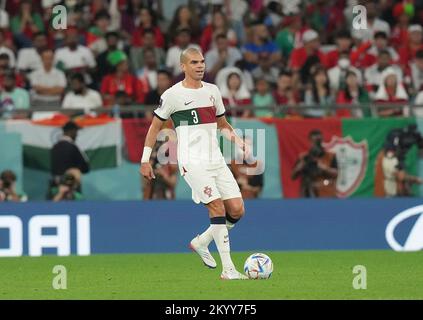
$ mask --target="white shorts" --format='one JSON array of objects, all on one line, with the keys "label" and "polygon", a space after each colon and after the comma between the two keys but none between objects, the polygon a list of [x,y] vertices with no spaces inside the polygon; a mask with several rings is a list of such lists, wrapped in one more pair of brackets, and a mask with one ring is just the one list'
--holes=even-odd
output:
[{"label": "white shorts", "polygon": [[214,200],[221,198],[223,200],[241,197],[241,193],[238,185],[232,173],[226,164],[216,169],[206,169],[205,167],[198,164],[189,164],[180,166],[180,170],[181,174],[192,190],[192,198],[194,202],[198,204],[201,202],[207,204]]}]

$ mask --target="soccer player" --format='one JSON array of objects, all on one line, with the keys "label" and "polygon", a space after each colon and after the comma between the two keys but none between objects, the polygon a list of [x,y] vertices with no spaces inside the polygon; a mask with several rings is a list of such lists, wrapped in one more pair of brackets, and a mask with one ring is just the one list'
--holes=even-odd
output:
[{"label": "soccer player", "polygon": [[200,51],[194,48],[188,48],[181,53],[180,60],[180,66],[185,75],[184,80],[177,83],[162,94],[159,106],[154,112],[154,118],[147,134],[141,162],[140,172],[146,179],[154,179],[155,175],[149,161],[152,149],[164,121],[171,117],[177,132],[178,142],[178,164],[180,172],[192,190],[193,201],[198,204],[202,202],[208,209],[210,220],[210,227],[190,242],[190,248],[198,254],[206,266],[210,268],[216,268],[216,262],[210,253],[208,247],[211,241],[215,241],[221,260],[223,269],[221,279],[235,280],[248,278],[236,270],[230,255],[229,230],[235,225],[244,214],[244,206],[239,187],[227,165],[220,150],[216,135],[218,128],[226,138],[244,150],[245,157],[251,153],[249,146],[235,133],[232,127],[225,118],[225,109],[220,92],[216,85],[201,81],[205,71],[205,60]]}]

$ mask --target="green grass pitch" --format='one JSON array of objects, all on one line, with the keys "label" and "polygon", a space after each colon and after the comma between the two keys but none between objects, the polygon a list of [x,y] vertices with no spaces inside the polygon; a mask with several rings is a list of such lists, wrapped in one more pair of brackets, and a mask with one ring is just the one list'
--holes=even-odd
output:
[{"label": "green grass pitch", "polygon": [[[274,261],[274,272],[270,280],[228,281],[219,280],[220,266],[213,270],[204,267],[195,253],[175,254],[95,255],[87,257],[58,257],[54,256],[10,258],[0,258],[0,299],[170,299],[174,300],[183,299],[423,299],[423,252],[409,253],[398,253],[390,251],[333,251],[273,252],[266,252]],[[54,265],[64,265],[67,270],[67,290],[54,290],[52,286],[53,278],[57,275],[52,272]],[[352,268],[357,265],[364,265],[367,270],[367,290],[355,290],[352,285],[355,275]],[[245,258],[253,252],[233,253],[233,260],[241,271]]]}]

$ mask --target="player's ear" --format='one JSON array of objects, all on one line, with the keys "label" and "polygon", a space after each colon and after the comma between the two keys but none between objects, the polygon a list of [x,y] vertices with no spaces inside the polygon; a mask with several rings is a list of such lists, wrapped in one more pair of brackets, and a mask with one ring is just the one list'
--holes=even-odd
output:
[{"label": "player's ear", "polygon": [[180,63],[180,67],[183,73],[184,71],[185,73],[185,64],[184,63]]}]

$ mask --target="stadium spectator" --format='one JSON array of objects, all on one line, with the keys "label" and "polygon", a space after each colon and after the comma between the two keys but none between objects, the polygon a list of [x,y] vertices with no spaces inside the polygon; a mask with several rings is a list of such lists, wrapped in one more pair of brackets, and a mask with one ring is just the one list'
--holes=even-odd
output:
[{"label": "stadium spectator", "polygon": [[122,43],[120,41],[120,37],[118,33],[114,31],[111,31],[106,33],[105,37],[107,49],[96,57],[96,62],[97,68],[94,77],[96,81],[94,82],[97,84],[96,89],[99,85],[103,77],[113,72],[114,71],[113,66],[111,66],[107,58],[110,53],[120,49],[122,47]]},{"label": "stadium spectator", "polygon": [[163,66],[158,65],[156,60],[155,53],[153,49],[145,49],[143,53],[144,55],[144,66],[141,68],[134,71],[137,77],[141,82],[143,86],[144,92],[146,95],[150,90],[154,90],[157,86],[157,70]]},{"label": "stadium spectator", "polygon": [[408,29],[410,21],[413,18],[414,12],[407,10],[406,2],[400,2],[395,5],[392,10],[392,14],[396,21],[395,25],[390,36],[390,43],[396,48],[400,47],[404,42],[407,43],[408,41]]},{"label": "stadium spectator", "polygon": [[[336,102],[337,104],[356,105],[366,105],[371,101],[369,96],[366,90],[360,84],[359,78],[356,72],[352,71],[347,71],[345,78],[345,86],[339,90],[337,95]],[[341,108],[336,110],[336,115],[339,117],[350,117],[352,116],[357,117],[370,116],[370,109],[365,107],[362,109],[355,109]]]},{"label": "stadium spectator", "polygon": [[94,25],[90,27],[87,33],[86,38],[86,44],[89,49],[93,52],[94,56],[98,56],[101,53],[107,50],[107,44],[105,38],[107,32],[110,25],[110,16],[106,10],[101,10],[96,13],[94,19]]},{"label": "stadium spectator", "polygon": [[305,8],[305,16],[306,20],[312,29],[316,30],[317,32],[321,33],[322,39],[326,41],[333,33],[337,31],[339,27],[344,23],[344,17],[340,3],[342,6],[342,2],[337,1],[317,0],[312,3],[308,3]]},{"label": "stadium spectator", "polygon": [[335,92],[345,87],[346,76],[347,72],[351,71],[356,73],[358,79],[360,84],[362,84],[362,80],[361,71],[350,64],[349,54],[347,52],[339,54],[339,59],[336,66],[328,70],[328,74],[330,85],[331,91]]},{"label": "stadium spectator", "polygon": [[9,65],[11,68],[15,68],[16,62],[15,55],[13,51],[11,49],[6,40],[4,31],[0,29],[0,54],[7,54],[9,57]]},{"label": "stadium spectator", "polygon": [[391,59],[391,63],[395,64],[399,62],[399,56],[397,52],[394,48],[389,45],[389,41],[388,36],[385,32],[381,31],[377,31],[374,36],[373,45],[369,48],[368,52],[371,56],[374,62],[370,64],[376,63],[376,60],[379,53],[383,50],[385,50],[389,52]]},{"label": "stadium spectator", "polygon": [[65,96],[62,103],[62,108],[67,109],[82,109],[86,112],[88,112],[92,109],[99,108],[103,106],[101,95],[95,90],[88,88],[86,85],[84,77],[81,73],[76,73],[71,76],[70,81],[71,90]]},{"label": "stadium spectator", "polygon": [[14,36],[18,48],[29,47],[32,45],[32,38],[35,33],[44,31],[44,26],[43,21],[41,15],[34,10],[31,0],[23,0],[20,2],[19,13],[11,19],[10,28]]},{"label": "stadium spectator", "polygon": [[280,50],[281,53],[284,60],[289,60],[291,53],[295,47],[299,46],[301,42],[301,38],[302,20],[301,15],[294,15],[290,16],[286,16],[283,21],[284,28],[277,33],[275,41],[276,44]]},{"label": "stadium spectator", "polygon": [[63,176],[61,177],[57,186],[52,186],[49,192],[48,199],[49,199],[55,202],[64,201],[76,201],[84,199],[82,193],[79,191],[81,187],[81,173],[77,168],[73,168],[67,170]]},{"label": "stadium spectator", "polygon": [[322,145],[323,139],[321,131],[315,129],[309,132],[309,139],[311,146],[309,151],[300,154],[293,169],[291,177],[294,180],[301,178],[300,196],[308,198],[336,197],[336,182],[338,174],[338,166],[336,156],[334,153],[325,150]]},{"label": "stadium spectator", "polygon": [[199,46],[195,44],[191,43],[191,33],[189,29],[181,28],[177,30],[176,40],[176,44],[168,49],[166,59],[166,67],[172,70],[173,75],[176,76],[181,73],[180,66],[180,55],[185,49],[189,47],[193,47],[201,50]]},{"label": "stadium spectator", "polygon": [[405,165],[399,159],[396,153],[396,149],[393,145],[389,145],[384,147],[384,155],[382,161],[383,178],[384,178],[383,184],[385,197],[397,197],[412,196],[412,186],[415,184],[422,184],[423,180],[419,177],[412,175],[408,174],[405,169]]},{"label": "stadium spectator", "polygon": [[382,31],[386,33],[384,34],[391,35],[391,29],[388,23],[378,17],[378,8],[379,4],[375,1],[367,1],[365,5],[367,13],[367,27],[364,29],[355,29],[351,23],[351,32],[354,38],[357,38],[365,42],[366,41],[373,40],[374,34],[378,31]]},{"label": "stadium spectator", "polygon": [[[90,49],[85,46],[78,43],[78,31],[74,28],[69,28],[66,33],[66,39],[65,37],[66,46],[61,48],[57,49],[55,53],[55,64],[57,68],[64,71],[68,74],[74,72],[80,72],[86,74],[92,74],[94,69],[96,66],[96,61],[93,54]],[[92,82],[91,78],[87,76],[85,80],[89,83]]]},{"label": "stadium spectator", "polygon": [[8,70],[4,73],[3,88],[0,93],[0,105],[3,110],[12,111],[16,109],[28,109],[30,106],[30,99],[28,91],[22,88],[16,86],[16,76],[13,70]]},{"label": "stadium spectator", "polygon": [[16,182],[17,178],[15,173],[11,170],[3,170],[0,175],[0,202],[10,202],[8,201],[17,202],[24,202],[28,200],[27,194],[23,193],[18,193],[16,189]]},{"label": "stadium spectator", "polygon": [[331,50],[327,53],[325,58],[326,62],[326,68],[330,69],[331,68],[336,67],[338,64],[338,60],[340,59],[340,55],[345,54],[350,54],[352,47],[352,39],[349,31],[345,30],[340,30],[336,35],[336,49]]},{"label": "stadium spectator", "polygon": [[[311,83],[307,88],[304,93],[304,102],[307,107],[313,107],[304,110],[303,114],[308,117],[322,117],[328,115],[330,111],[326,108],[331,105],[334,101],[330,88],[328,76],[326,71],[323,66],[319,66],[315,68],[312,74],[312,78]],[[313,106],[318,106],[318,108],[314,109]]]},{"label": "stadium spectator", "polygon": [[82,173],[86,173],[90,170],[88,157],[79,148],[75,143],[77,138],[79,127],[75,122],[69,121],[62,127],[63,135],[57,143],[56,142],[51,150],[51,164],[52,186],[58,186],[63,176],[69,169],[73,168],[77,169]]},{"label": "stadium spectator", "polygon": [[41,52],[47,48],[48,46],[47,38],[46,34],[42,32],[38,32],[33,35],[32,39],[33,43],[33,47],[23,48],[18,51],[17,62],[17,69],[23,72],[29,73],[30,72],[42,68]]},{"label": "stadium spectator", "polygon": [[[10,62],[9,55],[5,53],[1,53],[3,54],[0,54],[0,89],[3,88],[4,84],[4,76],[7,70],[8,71],[13,71],[14,69],[10,67]],[[23,77],[20,73],[14,72],[15,76],[15,80],[16,86],[20,87],[24,87],[25,86],[25,82]]]},{"label": "stadium spectator", "polygon": [[179,6],[175,12],[171,22],[168,28],[168,43],[176,45],[178,44],[177,38],[180,30],[185,29],[190,31],[190,36],[193,43],[198,44],[200,39],[201,33],[201,29],[197,14],[192,10],[192,8],[186,5],[181,5],[183,6]]},{"label": "stadium spectator", "polygon": [[172,76],[170,72],[164,69],[161,69],[157,71],[157,81],[156,79],[157,84],[156,88],[150,90],[146,96],[145,103],[147,105],[158,105],[160,101],[160,97],[167,89],[171,87],[172,83]]},{"label": "stadium spectator", "polygon": [[47,107],[60,107],[62,95],[63,94],[67,84],[65,74],[53,66],[54,54],[52,50],[48,49],[41,52],[42,68],[36,70],[29,74],[28,78],[32,89],[31,92],[31,103],[32,107],[42,106]]},{"label": "stadium spectator", "polygon": [[146,7],[142,7],[139,12],[138,20],[139,24],[132,32],[132,46],[137,47],[144,47],[144,36],[146,30],[152,30],[154,37],[154,46],[160,48],[164,48],[165,40],[163,35],[160,29],[157,25],[157,20],[154,11]]},{"label": "stadium spectator", "polygon": [[237,61],[242,59],[242,55],[238,48],[229,46],[227,35],[220,33],[215,35],[215,41],[216,47],[208,51],[205,55],[206,70],[210,76],[214,79],[218,72],[225,67],[233,67]]},{"label": "stadium spectator", "polygon": [[242,106],[249,106],[252,104],[250,91],[247,88],[243,80],[242,71],[234,68],[232,72],[222,75],[226,81],[221,83],[219,87],[221,91],[222,97],[228,116],[237,116],[248,117],[252,115],[252,111],[249,109],[245,109],[243,110]]},{"label": "stadium spectator", "polygon": [[298,115],[298,111],[297,111],[295,106],[300,102],[300,96],[298,91],[294,88],[293,84],[292,73],[289,71],[282,71],[278,78],[277,87],[273,94],[276,105],[286,105],[291,106],[282,110],[282,115],[287,115],[291,116]]},{"label": "stadium spectator", "polygon": [[303,33],[302,38],[304,45],[301,47],[297,48],[292,51],[289,63],[289,66],[292,70],[294,74],[294,86],[299,82],[303,84],[309,82],[312,68],[314,66],[317,64],[325,64],[325,58],[324,54],[320,50],[320,43],[319,36],[317,32],[313,30],[308,30]]},{"label": "stadium spectator", "polygon": [[271,56],[267,53],[260,53],[259,56],[258,66],[252,70],[251,74],[252,74],[254,80],[257,81],[257,79],[264,79],[275,89],[276,85],[279,73],[279,68],[276,67],[272,65],[270,57]]},{"label": "stadium spectator", "polygon": [[143,47],[131,47],[130,52],[130,56],[131,66],[132,70],[137,70],[143,67],[145,62],[144,61],[144,50],[153,50],[155,56],[156,64],[160,66],[164,65],[166,60],[166,55],[163,49],[155,46],[155,40],[154,31],[151,29],[145,29],[144,32],[143,43]]},{"label": "stadium spectator", "polygon": [[145,92],[143,85],[129,70],[128,60],[126,54],[122,51],[118,50],[108,54],[109,63],[115,68],[115,72],[104,77],[101,84],[101,92],[105,106],[110,106],[114,104],[115,94],[119,91],[124,91],[130,99],[132,104],[141,104],[144,102]]},{"label": "stadium spectator", "polygon": [[412,62],[410,63],[408,68],[407,69],[407,74],[406,78],[409,91],[409,93],[413,96],[414,96],[421,90],[423,90],[423,49],[418,51],[417,51],[416,55]]},{"label": "stadium spectator", "polygon": [[252,41],[245,44],[242,51],[244,59],[247,63],[246,67],[250,71],[257,67],[260,60],[260,54],[268,54],[268,57],[270,65],[277,65],[281,60],[281,54],[278,48],[275,43],[271,38],[269,32],[267,28],[264,24],[258,23],[252,27]]},{"label": "stadium spectator", "polygon": [[399,48],[400,64],[404,69],[408,64],[414,58],[418,50],[423,50],[423,27],[417,24],[413,24],[408,29],[408,42],[403,46]]},{"label": "stadium spectator", "polygon": [[215,47],[215,43],[212,42],[217,34],[221,34],[226,35],[226,37],[230,46],[236,46],[237,42],[236,34],[234,30],[230,26],[229,22],[224,14],[220,11],[215,11],[212,15],[212,19],[210,24],[209,24],[204,28],[201,36],[200,45],[203,52],[206,52]]},{"label": "stadium spectator", "polygon": [[365,80],[365,84],[367,88],[370,92],[372,98],[375,95],[371,93],[378,91],[379,86],[382,82],[382,76],[384,71],[389,67],[395,70],[399,79],[402,79],[402,72],[400,68],[396,65],[391,65],[391,58],[390,53],[386,50],[382,50],[378,56],[377,63],[372,66],[365,69],[364,76]]},{"label": "stadium spectator", "polygon": [[225,10],[224,11],[228,18],[231,22],[233,28],[236,33],[238,44],[244,43],[245,35],[244,24],[243,19],[248,10],[248,3],[243,0],[230,0],[224,2],[224,6]]},{"label": "stadium spectator", "polygon": [[273,110],[275,103],[273,96],[271,92],[270,86],[267,80],[263,78],[256,80],[256,90],[252,97],[252,103],[254,106],[254,115],[257,117],[273,117]]},{"label": "stadium spectator", "polygon": [[[376,103],[394,104],[404,102],[408,102],[408,95],[398,76],[397,72],[391,67],[384,71],[381,77],[381,84],[378,90],[375,95],[374,99]],[[395,108],[383,109],[379,109],[378,112],[380,116],[399,116],[403,115],[403,111],[401,107],[397,107]]]}]

